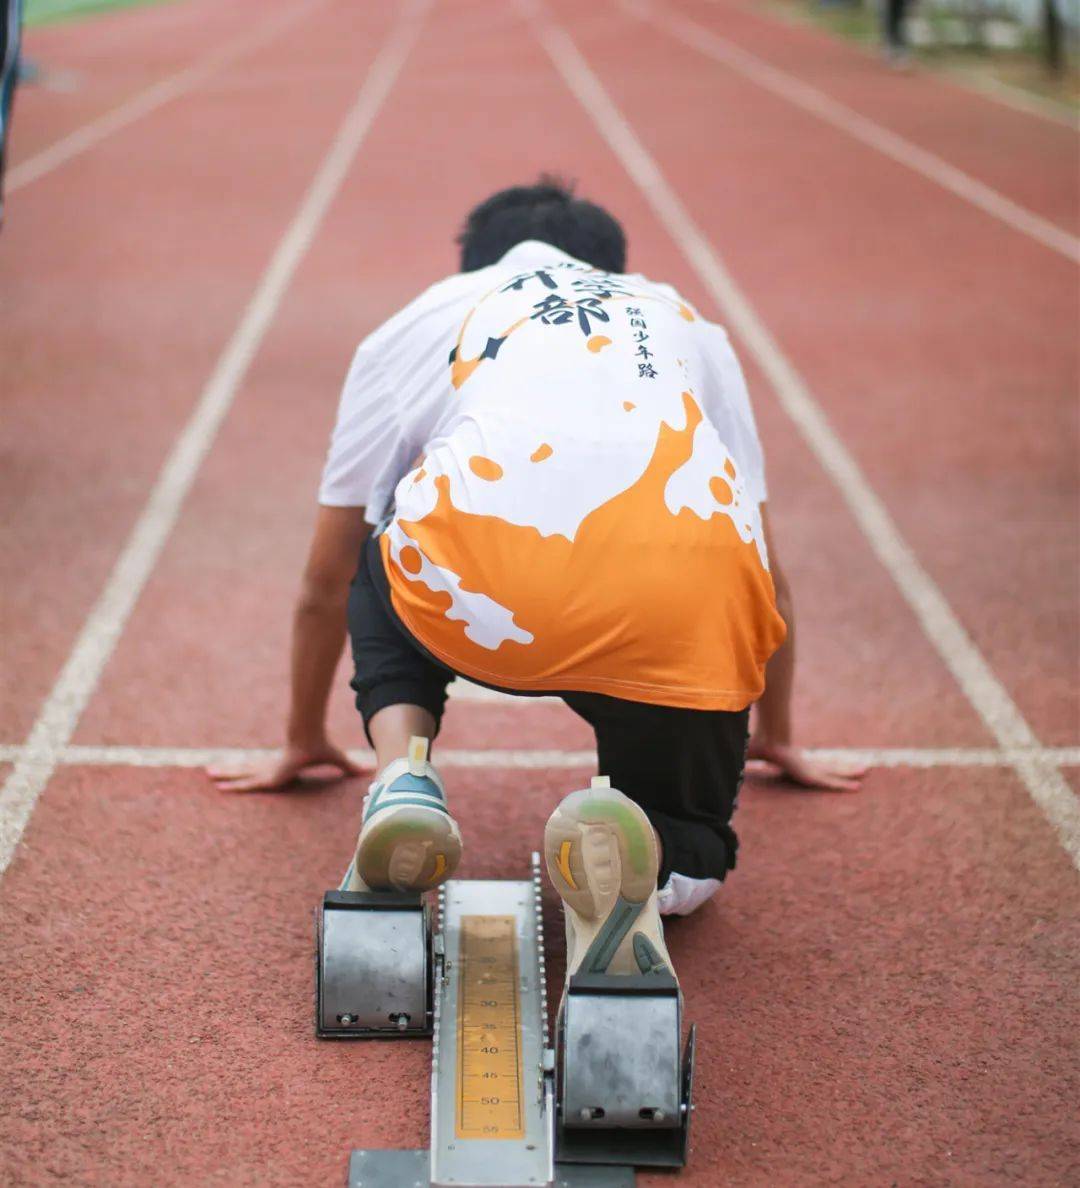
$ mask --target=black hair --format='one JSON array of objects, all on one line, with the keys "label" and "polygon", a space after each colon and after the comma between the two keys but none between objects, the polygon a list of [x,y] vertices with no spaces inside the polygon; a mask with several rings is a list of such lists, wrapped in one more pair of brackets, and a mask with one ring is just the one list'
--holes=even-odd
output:
[{"label": "black hair", "polygon": [[550,175],[542,175],[535,185],[515,186],[497,192],[480,203],[470,212],[456,242],[461,246],[461,271],[471,271],[495,263],[516,244],[533,239],[548,243],[603,271],[621,273],[626,268],[626,238],[620,223],[602,207],[575,196],[573,184]]}]

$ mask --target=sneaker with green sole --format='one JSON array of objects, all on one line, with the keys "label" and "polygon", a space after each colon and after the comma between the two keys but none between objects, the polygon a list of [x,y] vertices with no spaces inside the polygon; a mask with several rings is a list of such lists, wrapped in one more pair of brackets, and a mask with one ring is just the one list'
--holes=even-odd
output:
[{"label": "sneaker with green sole", "polygon": [[601,776],[593,779],[591,787],[569,794],[555,810],[545,828],[544,851],[549,876],[565,904],[567,933],[567,978],[576,973],[626,975],[673,973],[656,900],[660,850],[651,824],[642,809]]},{"label": "sneaker with green sole", "polygon": [[437,772],[428,759],[429,739],[414,736],[410,741],[408,757],[392,762],[377,775],[364,802],[362,825],[354,857],[340,888],[350,891],[381,890],[424,892],[440,885],[452,876],[461,859],[462,845],[459,827],[447,808],[444,786]]}]

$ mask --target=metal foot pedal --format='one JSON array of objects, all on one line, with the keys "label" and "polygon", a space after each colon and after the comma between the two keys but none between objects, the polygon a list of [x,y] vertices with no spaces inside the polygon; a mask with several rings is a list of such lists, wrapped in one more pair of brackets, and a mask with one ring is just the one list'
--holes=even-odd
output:
[{"label": "metal foot pedal", "polygon": [[316,1034],[323,1038],[415,1037],[432,1035],[433,959],[429,909],[419,894],[331,891],[325,895],[318,926]]},{"label": "metal foot pedal", "polygon": [[665,973],[639,976],[577,975],[570,978],[560,1014],[558,1034],[559,1071],[556,1158],[567,1163],[604,1164],[618,1163],[656,1167],[681,1167],[686,1163],[694,1058],[695,1030],[692,1026],[681,1058],[681,997],[675,977]]}]

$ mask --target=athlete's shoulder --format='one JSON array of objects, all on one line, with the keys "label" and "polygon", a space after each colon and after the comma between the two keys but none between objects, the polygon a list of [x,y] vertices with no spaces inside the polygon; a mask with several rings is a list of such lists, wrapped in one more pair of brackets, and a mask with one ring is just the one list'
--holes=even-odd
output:
[{"label": "athlete's shoulder", "polygon": [[706,336],[718,335],[722,340],[728,340],[727,332],[723,325],[706,318],[695,304],[672,284],[657,280],[640,273],[627,273],[623,279],[640,289],[644,289],[680,311],[684,321],[698,332]]},{"label": "athlete's shoulder", "polygon": [[362,352],[393,350],[396,345],[407,345],[410,350],[421,349],[426,340],[442,342],[446,337],[455,335],[464,317],[495,281],[494,267],[466,273],[452,274],[432,284],[370,333],[359,346]]}]

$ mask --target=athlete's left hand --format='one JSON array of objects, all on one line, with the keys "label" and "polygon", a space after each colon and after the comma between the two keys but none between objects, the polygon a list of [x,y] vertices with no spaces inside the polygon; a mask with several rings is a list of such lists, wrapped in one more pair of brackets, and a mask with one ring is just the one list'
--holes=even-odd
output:
[{"label": "athlete's left hand", "polygon": [[868,770],[868,765],[849,762],[822,761],[811,756],[802,748],[794,745],[777,743],[757,737],[751,737],[747,754],[748,759],[763,761],[792,781],[806,787],[843,791],[855,791],[860,789],[862,778]]}]

